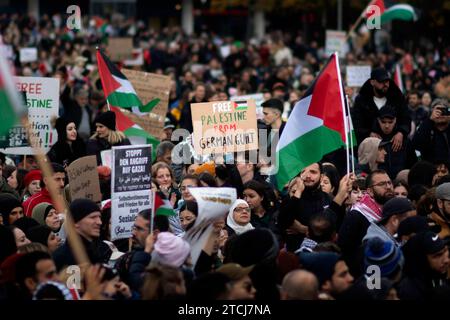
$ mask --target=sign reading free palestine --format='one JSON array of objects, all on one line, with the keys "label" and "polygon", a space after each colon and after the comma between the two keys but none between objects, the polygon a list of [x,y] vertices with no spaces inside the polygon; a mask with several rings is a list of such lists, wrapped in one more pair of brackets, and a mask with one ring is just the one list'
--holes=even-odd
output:
[{"label": "sign reading free palestine", "polygon": [[224,101],[201,103],[192,104],[191,108],[193,123],[193,143],[195,151],[200,155],[215,154],[221,154],[258,149],[258,140],[256,116],[256,108],[255,101],[251,99],[250,100],[232,101]]},{"label": "sign reading free palestine", "polygon": [[[46,153],[57,140],[57,135],[56,131],[51,124],[51,118],[58,117],[59,107],[59,90],[60,84],[59,80],[55,78],[37,77],[14,77],[16,87],[19,92],[24,92],[26,97],[26,105],[28,108],[28,117],[29,123],[35,134],[31,137],[32,141]],[[27,145],[25,129],[19,124],[10,130],[10,134],[6,139],[6,144],[0,146],[5,149],[1,151],[8,154],[33,154],[33,149]]]}]

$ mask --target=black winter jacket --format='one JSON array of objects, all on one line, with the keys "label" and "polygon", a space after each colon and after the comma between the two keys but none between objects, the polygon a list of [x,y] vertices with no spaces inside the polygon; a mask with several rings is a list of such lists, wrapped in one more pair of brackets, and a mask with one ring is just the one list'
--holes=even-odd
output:
[{"label": "black winter jacket", "polygon": [[[372,85],[370,84],[370,80],[367,80],[362,87],[355,101],[352,111],[352,120],[359,145],[365,138],[369,137],[372,128],[377,119],[379,110],[373,99],[374,95]],[[411,128],[411,121],[406,101],[402,93],[391,79],[389,88],[386,97],[387,99],[386,104],[394,108],[396,112],[397,124],[397,132],[402,132],[405,138],[409,133]]]}]

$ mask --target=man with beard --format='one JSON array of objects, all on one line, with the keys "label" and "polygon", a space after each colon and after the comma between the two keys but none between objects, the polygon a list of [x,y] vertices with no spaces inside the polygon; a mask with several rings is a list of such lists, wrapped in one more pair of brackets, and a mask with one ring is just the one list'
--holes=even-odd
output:
[{"label": "man with beard", "polygon": [[297,180],[294,194],[283,202],[278,219],[279,226],[280,230],[284,230],[286,246],[289,251],[294,251],[299,248],[307,232],[311,216],[316,213],[321,212],[332,203],[331,197],[326,193],[321,190],[320,185],[322,168],[320,163],[314,163],[303,169]]},{"label": "man with beard", "polygon": [[382,213],[383,205],[390,199],[394,197],[393,186],[392,182],[388,175],[384,170],[378,169],[369,174],[366,180],[367,191],[360,201],[355,204],[346,215],[339,231],[338,240],[338,244],[342,251],[343,257],[349,267],[352,274],[357,277],[361,274],[360,265],[361,258],[359,249],[363,238],[366,234],[371,222],[379,222],[382,218]]},{"label": "man with beard", "polygon": [[364,83],[358,95],[355,100],[352,116],[356,136],[359,144],[366,138],[370,136],[381,138],[377,133],[370,131],[377,120],[378,112],[383,106],[391,106],[395,111],[395,116],[397,120],[397,125],[395,131],[391,140],[393,151],[396,152],[402,147],[404,138],[409,134],[411,127],[411,122],[406,101],[402,93],[395,83],[391,80],[388,72],[383,68],[377,68],[371,71],[371,78]]}]

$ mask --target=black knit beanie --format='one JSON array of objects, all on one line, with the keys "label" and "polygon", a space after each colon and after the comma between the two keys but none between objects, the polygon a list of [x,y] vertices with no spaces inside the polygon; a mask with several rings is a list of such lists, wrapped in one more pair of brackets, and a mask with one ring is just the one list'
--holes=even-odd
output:
[{"label": "black knit beanie", "polygon": [[105,126],[111,130],[115,131],[116,129],[116,117],[114,112],[110,111],[108,111],[98,114],[94,121],[94,123],[99,123]]},{"label": "black knit beanie", "polygon": [[100,209],[96,203],[91,200],[87,199],[76,199],[71,203],[70,207],[70,211],[74,221],[74,223],[76,223],[81,220],[85,217],[94,212],[99,211],[100,213]]}]

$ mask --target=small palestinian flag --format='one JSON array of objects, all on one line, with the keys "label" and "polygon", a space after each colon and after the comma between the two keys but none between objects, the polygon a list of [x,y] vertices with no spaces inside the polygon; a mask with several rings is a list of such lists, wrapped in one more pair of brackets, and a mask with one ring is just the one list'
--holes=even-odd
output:
[{"label": "small palestinian flag", "polygon": [[173,216],[177,214],[176,213],[173,208],[169,200],[164,197],[160,192],[154,192],[154,209],[155,215]]},{"label": "small palestinian flag", "polygon": [[234,102],[235,106],[235,111],[242,111],[247,110],[248,106],[248,105],[247,101],[236,101]]}]

